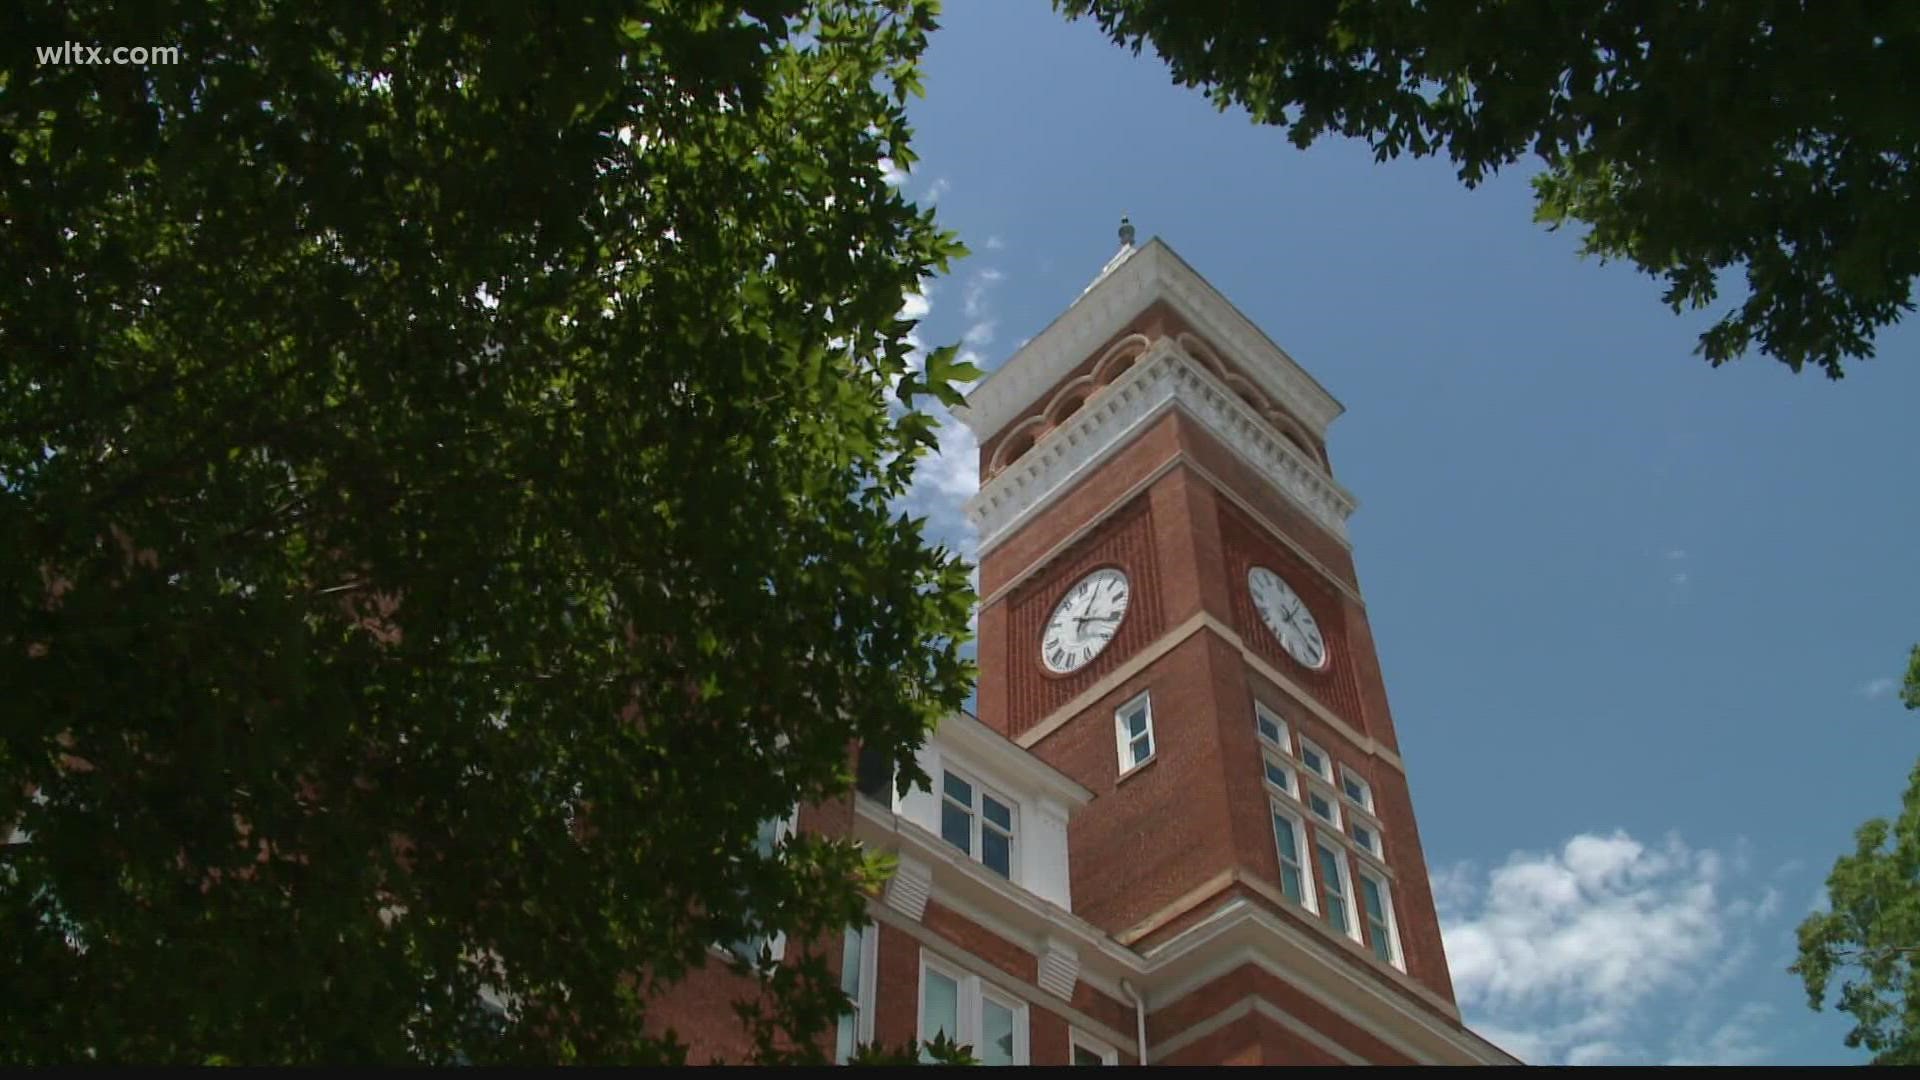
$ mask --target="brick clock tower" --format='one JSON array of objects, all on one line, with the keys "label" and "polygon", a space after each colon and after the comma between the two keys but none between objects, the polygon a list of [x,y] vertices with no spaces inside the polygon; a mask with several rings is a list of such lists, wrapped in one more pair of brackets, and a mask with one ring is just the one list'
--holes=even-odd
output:
[{"label": "brick clock tower", "polygon": [[1325,434],[1343,406],[1159,239],[1135,248],[1131,225],[1122,224],[1122,248],[1075,303],[974,390],[960,415],[981,442],[981,489],[968,508],[980,536],[979,721],[1092,793],[1068,825],[1072,911],[1148,962],[1167,956],[1181,976],[1157,978],[1145,1004],[1157,1062],[1512,1062],[1459,1023],[1410,795],[1346,529],[1355,501],[1332,476]]},{"label": "brick clock tower", "polygon": [[[727,948],[784,962],[823,952],[852,1004],[833,1034],[836,1061],[864,1042],[894,1047],[946,1033],[987,1065],[1290,1064],[1517,1064],[1462,1024],[1453,996],[1413,811],[1345,527],[1354,502],[1333,478],[1324,439],[1340,404],[1160,240],[1136,248],[1124,224],[1121,249],[1072,306],[974,389],[959,416],[981,440],[981,488],[967,508],[980,536],[979,713],[947,717],[917,754],[931,785],[899,794],[880,765],[845,802],[800,807],[790,821],[766,823],[765,852],[786,828],[842,834],[896,856],[898,869],[861,924],[818,942],[753,939]],[[695,1060],[742,1060],[749,1047],[727,1004],[758,993],[753,977],[714,963],[653,1005],[649,1021],[688,1039]]]}]

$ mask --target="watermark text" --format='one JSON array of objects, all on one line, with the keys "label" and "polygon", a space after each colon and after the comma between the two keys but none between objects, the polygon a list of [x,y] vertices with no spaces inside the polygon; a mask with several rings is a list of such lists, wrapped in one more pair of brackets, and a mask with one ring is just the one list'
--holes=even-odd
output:
[{"label": "watermark text", "polygon": [[105,46],[69,41],[55,45],[35,47],[37,60],[41,66],[119,65],[171,65],[180,63],[180,46]]}]

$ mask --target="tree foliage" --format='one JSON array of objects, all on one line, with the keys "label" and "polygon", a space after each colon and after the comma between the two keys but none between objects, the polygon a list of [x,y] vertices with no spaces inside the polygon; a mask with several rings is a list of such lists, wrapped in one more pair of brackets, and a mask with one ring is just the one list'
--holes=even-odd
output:
[{"label": "tree foliage", "polygon": [[[679,1046],[646,1026],[648,997],[708,959],[710,943],[779,931],[804,944],[857,919],[880,868],[848,843],[800,834],[767,859],[752,853],[759,822],[852,790],[851,743],[881,747],[915,780],[911,749],[966,693],[967,568],[893,509],[933,437],[929,415],[889,399],[909,364],[900,300],[961,249],[882,179],[881,158],[911,162],[903,110],[934,15],[928,0],[588,0],[556,6],[497,1],[24,0],[0,13],[0,344],[0,839],[0,980],[0,1062],[672,1062]],[[779,1042],[804,1043],[844,1000],[829,980],[792,975],[772,982]],[[179,46],[178,65],[40,65],[30,45],[69,42]]]},{"label": "tree foliage", "polygon": [[1713,305],[1726,272],[1743,267],[1747,296],[1703,334],[1697,350],[1716,366],[1756,348],[1798,370],[1811,363],[1838,379],[1848,358],[1872,357],[1875,332],[1912,309],[1911,286],[1920,266],[1920,116],[1910,104],[1920,92],[1920,20],[1912,5],[1890,0],[1844,0],[1832,3],[1587,0],[1523,3],[1500,0],[1204,0],[1054,0],[1069,17],[1091,16],[1114,40],[1138,51],[1150,41],[1182,85],[1203,87],[1220,107],[1243,106],[1257,123],[1283,126],[1302,148],[1328,132],[1365,139],[1378,156],[1448,154],[1467,186],[1530,155],[1545,165],[1535,182],[1539,221],[1584,224],[1583,253],[1626,260],[1666,283],[1665,301],[1676,311]]},{"label": "tree foliage", "polygon": [[[1873,1051],[1876,1064],[1920,1065],[1920,765],[1915,765],[1897,820],[1871,819],[1856,832],[1856,852],[1838,859],[1827,881],[1829,910],[1812,914],[1798,926],[1799,955],[1789,970],[1802,977],[1811,1008],[1822,1010],[1834,975],[1842,975],[1836,1006],[1855,1018],[1845,1044]],[[1902,693],[1907,709],[1920,709],[1920,646],[1913,647]]]}]

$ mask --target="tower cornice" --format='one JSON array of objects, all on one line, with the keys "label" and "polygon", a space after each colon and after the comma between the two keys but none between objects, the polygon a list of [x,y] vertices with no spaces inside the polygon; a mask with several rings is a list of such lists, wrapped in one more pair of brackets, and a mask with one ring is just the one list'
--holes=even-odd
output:
[{"label": "tower cornice", "polygon": [[1066,311],[972,390],[964,407],[953,410],[982,442],[997,434],[1142,310],[1158,300],[1167,302],[1201,335],[1225,349],[1263,392],[1297,418],[1318,439],[1324,440],[1327,428],[1345,409],[1333,396],[1162,240],[1155,238],[1142,247],[1126,252]]}]

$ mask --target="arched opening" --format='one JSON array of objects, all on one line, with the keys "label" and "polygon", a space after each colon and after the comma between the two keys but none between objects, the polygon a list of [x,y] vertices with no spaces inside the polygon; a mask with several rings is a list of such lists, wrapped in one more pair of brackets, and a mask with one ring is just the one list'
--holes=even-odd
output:
[{"label": "arched opening", "polygon": [[1052,411],[1050,419],[1054,426],[1058,426],[1066,421],[1070,417],[1078,412],[1085,403],[1086,397],[1085,393],[1077,393],[1067,397],[1056,405]]}]

